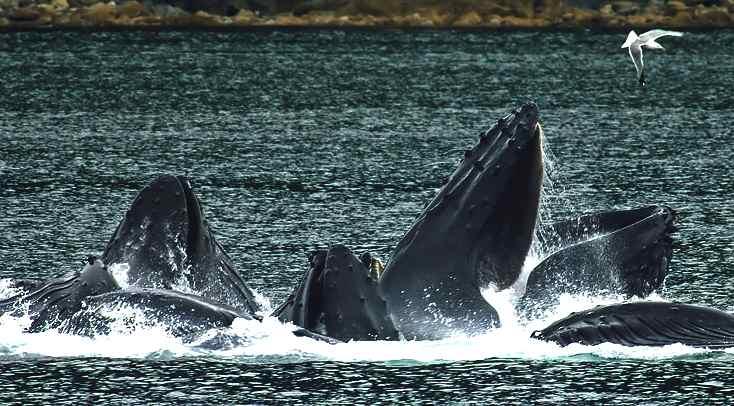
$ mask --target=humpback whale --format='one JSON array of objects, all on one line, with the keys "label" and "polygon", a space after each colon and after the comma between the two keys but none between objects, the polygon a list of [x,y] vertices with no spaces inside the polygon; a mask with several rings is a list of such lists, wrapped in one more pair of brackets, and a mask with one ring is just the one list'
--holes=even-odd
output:
[{"label": "humpback whale", "polygon": [[138,194],[105,249],[101,259],[107,265],[128,263],[128,281],[131,286],[138,288],[187,290],[197,292],[205,298],[228,305],[245,313],[254,314],[259,308],[253,293],[213,235],[205,218],[201,206],[188,181],[182,176],[163,175],[154,180]]},{"label": "humpback whale", "polygon": [[[662,285],[670,260],[675,214],[669,207],[657,206],[593,213],[551,224],[537,224],[543,174],[542,133],[537,105],[528,102],[484,131],[445,183],[394,248],[384,271],[368,253],[358,257],[347,246],[338,244],[310,253],[308,269],[290,296],[271,315],[300,327],[292,333],[330,342],[358,340],[439,339],[457,333],[480,334],[501,324],[497,311],[483,298],[483,288],[506,289],[517,281],[535,235],[549,255],[532,270],[518,309],[528,316],[554,305],[561,293],[611,292],[644,297]],[[169,332],[191,343],[208,329],[229,326],[235,318],[261,319],[254,294],[212,234],[197,198],[185,177],[166,175],[156,178],[138,194],[99,259],[90,257],[81,271],[42,283],[22,281],[22,293],[0,302],[0,313],[27,311],[32,318],[30,333],[54,328],[72,334],[95,335],[108,333],[116,319],[109,312],[127,306],[143,313],[151,323],[163,324]],[[537,333],[533,337],[565,344],[611,342],[646,345],[677,340],[694,345],[728,345],[730,316],[712,309],[683,305],[634,303],[599,308],[563,319]],[[111,275],[106,264],[128,264],[128,282],[122,286]]]},{"label": "humpback whale", "polygon": [[594,213],[547,225],[536,225],[543,172],[542,161],[542,130],[538,123],[539,113],[536,105],[529,103],[502,119],[481,135],[478,144],[465,152],[463,160],[394,249],[384,273],[380,276],[371,271],[369,261],[360,262],[345,246],[338,245],[311,254],[307,271],[288,299],[274,312],[274,316],[307,329],[344,340],[395,339],[396,335],[409,339],[440,339],[456,333],[480,334],[501,324],[497,311],[482,297],[482,288],[504,289],[516,283],[536,231],[544,251],[552,253],[531,272],[525,294],[518,306],[519,313],[529,317],[553,307],[562,293],[578,293],[582,288],[594,292],[616,292],[644,297],[661,286],[670,261],[674,214],[668,207],[658,206]]},{"label": "humpback whale", "polygon": [[575,219],[562,221],[546,226],[541,225],[538,236],[541,246],[551,253],[532,270],[527,280],[525,292],[517,306],[518,311],[527,318],[533,318],[551,310],[558,304],[559,297],[563,294],[585,294],[592,295],[609,294],[645,297],[662,286],[672,254],[672,239],[670,235],[676,230],[674,226],[675,212],[667,206],[649,206],[630,210],[612,210],[584,215]]},{"label": "humpback whale", "polygon": [[636,302],[601,306],[589,310],[572,314],[541,330],[533,332],[532,337],[541,340],[555,342],[562,346],[577,343],[588,345],[596,345],[607,342],[629,346],[661,346],[678,343],[695,347],[716,348],[734,347],[734,315],[711,308],[687,304],[662,302]]},{"label": "humpback whale", "polygon": [[[114,291],[87,297],[84,302],[85,306],[83,310],[75,312],[58,330],[63,333],[91,336],[109,334],[113,324],[120,322],[118,314],[120,310],[129,309],[137,310],[143,317],[126,320],[123,316],[123,322],[138,323],[149,326],[161,325],[171,334],[187,342],[195,341],[200,335],[213,328],[230,326],[235,318],[252,319],[252,316],[225,305],[208,301],[203,297],[169,290],[151,289],[127,289]],[[115,317],[108,316],[115,313]]]},{"label": "humpback whale", "polygon": [[473,334],[482,333],[500,324],[498,313],[482,296],[481,289],[491,285],[503,288],[510,286],[519,275],[532,240],[538,208],[543,171],[538,107],[532,103],[527,103],[482,133],[477,144],[466,152],[460,164],[396,246],[383,273],[372,272],[368,253],[361,262],[346,246],[338,245],[311,254],[309,269],[288,299],[273,314],[279,318],[310,330],[343,340],[440,339],[458,332]]},{"label": "humpback whale", "polygon": [[0,301],[0,313],[26,311],[33,319],[29,332],[38,332],[53,328],[58,328],[62,322],[70,317],[83,307],[83,300],[87,297],[105,293],[120,289],[117,283],[100,260],[90,256],[82,271],[73,273],[57,278],[52,279],[36,288],[7,299]]},{"label": "humpback whale", "polygon": [[531,243],[539,205],[543,166],[538,107],[533,103],[527,103],[513,113],[501,119],[490,129],[481,134],[478,144],[466,152],[462,162],[394,249],[380,282],[379,288],[394,324],[405,337],[411,339],[437,339],[459,332],[470,334],[482,333],[501,324],[497,312],[482,296],[481,289],[491,286],[501,289],[509,287],[519,276]]},{"label": "humpback whale", "polygon": [[[126,307],[141,311],[150,324],[162,325],[170,333],[188,342],[196,340],[200,334],[212,328],[229,326],[235,318],[260,319],[253,291],[249,288],[211,232],[200,205],[188,181],[181,176],[163,175],[155,179],[138,194],[105,249],[101,259],[90,256],[82,270],[44,283],[22,280],[21,293],[0,302],[0,313],[28,313],[32,322],[27,332],[39,332],[51,329],[70,334],[93,335],[109,333],[111,326],[118,319],[109,316],[111,310]],[[123,289],[109,271],[106,263],[126,263],[128,267],[128,286]],[[304,336],[333,343],[338,341],[303,329],[292,331],[296,336]],[[194,291],[195,295],[181,290]]]},{"label": "humpback whale", "polygon": [[371,261],[363,261],[356,257],[345,245],[335,245],[326,250],[316,250],[309,255],[310,266],[302,281],[284,303],[272,313],[284,322],[291,322],[308,330],[344,341],[353,339],[366,340],[397,340],[399,335],[387,312],[386,304],[378,292],[376,275],[371,275]]}]

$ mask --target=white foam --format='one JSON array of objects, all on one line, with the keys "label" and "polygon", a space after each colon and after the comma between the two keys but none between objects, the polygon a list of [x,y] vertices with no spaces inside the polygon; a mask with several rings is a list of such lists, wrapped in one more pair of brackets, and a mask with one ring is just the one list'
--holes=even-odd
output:
[{"label": "white foam", "polygon": [[2,278],[0,281],[0,301],[17,295],[22,292],[22,290],[14,287],[13,280],[9,278]]},{"label": "white foam", "polygon": [[[367,361],[420,363],[501,358],[542,359],[587,356],[602,358],[666,359],[701,354],[709,351],[676,344],[660,348],[626,347],[614,344],[604,344],[592,347],[574,344],[564,347],[530,338],[531,331],[544,327],[574,311],[583,310],[601,304],[619,302],[619,297],[592,297],[564,295],[557,309],[542,319],[522,324],[514,314],[514,303],[518,292],[509,289],[501,292],[485,292],[503,320],[503,326],[480,336],[469,337],[459,334],[439,341],[349,342],[334,345],[291,334],[296,326],[282,323],[273,317],[265,317],[263,321],[236,319],[229,328],[212,330],[194,344],[185,344],[179,339],[170,335],[165,328],[143,319],[143,314],[118,306],[106,309],[105,315],[121,320],[119,324],[113,324],[111,334],[92,338],[62,334],[55,331],[32,334],[23,332],[31,324],[28,317],[0,316],[0,355],[5,356],[96,357],[131,358],[198,356],[233,357],[239,360],[261,362],[264,358],[274,362],[298,362],[308,360],[325,360],[351,362]],[[197,345],[218,334],[235,338],[236,345],[230,348],[206,350]],[[658,295],[646,300],[661,300]],[[131,324],[131,318],[137,320]]]},{"label": "white foam", "polygon": [[265,317],[270,314],[274,311],[270,299],[254,289],[251,290],[254,296],[255,301],[258,305],[261,310],[257,313],[261,316]]},{"label": "white foam", "polygon": [[128,277],[129,273],[129,264],[125,263],[119,263],[114,264],[110,264],[108,267],[109,272],[118,284],[122,289],[127,289],[130,285]]}]

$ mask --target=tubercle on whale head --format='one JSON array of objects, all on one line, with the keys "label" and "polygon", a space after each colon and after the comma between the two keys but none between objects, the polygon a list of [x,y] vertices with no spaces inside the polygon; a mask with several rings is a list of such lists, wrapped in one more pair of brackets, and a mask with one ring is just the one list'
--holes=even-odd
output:
[{"label": "tubercle on whale head", "polygon": [[91,272],[97,272],[98,269],[104,270],[105,272],[109,273],[109,270],[106,264],[98,257],[94,255],[88,255],[85,261],[84,260],[84,265],[80,273]]},{"label": "tubercle on whale head", "polygon": [[[528,186],[529,194],[538,196],[530,201],[531,206],[536,205],[539,198],[542,169],[542,154],[540,148],[542,129],[539,124],[539,109],[535,103],[529,102],[504,117],[497,120],[496,124],[481,134],[478,143],[464,153],[464,159],[418,218],[396,249],[400,251],[400,245],[413,240],[412,234],[431,231],[445,233],[455,229],[464,229],[468,231],[480,232],[486,216],[496,210],[497,200],[509,200],[504,190],[515,183],[524,183],[521,176],[528,176],[532,178]],[[527,211],[532,211],[532,222],[534,226],[536,208],[529,207]],[[517,168],[522,169],[521,173],[516,172]],[[471,227],[464,227],[471,222]],[[477,206],[484,209],[476,210]]]},{"label": "tubercle on whale head", "polygon": [[[497,120],[496,124],[480,134],[479,142],[471,148],[464,151],[464,158],[452,175],[448,178],[436,196],[426,207],[425,214],[438,208],[444,208],[443,203],[448,200],[460,197],[460,194],[469,195],[473,192],[471,188],[476,186],[476,182],[490,179],[492,184],[497,184],[497,180],[489,177],[499,175],[503,172],[512,172],[508,170],[520,160],[516,154],[525,150],[534,140],[542,138],[542,129],[539,124],[539,111],[537,105],[532,102],[528,102],[508,115]],[[477,172],[472,174],[472,170]]]}]

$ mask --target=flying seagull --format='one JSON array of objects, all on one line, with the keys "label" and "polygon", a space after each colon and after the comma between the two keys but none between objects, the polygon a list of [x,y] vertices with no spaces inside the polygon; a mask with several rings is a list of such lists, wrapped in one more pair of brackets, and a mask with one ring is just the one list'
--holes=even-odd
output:
[{"label": "flying seagull", "polygon": [[644,65],[643,61],[642,48],[657,49],[665,50],[660,44],[656,42],[656,39],[665,36],[683,36],[682,32],[653,29],[638,36],[634,30],[630,31],[625,42],[620,48],[629,48],[629,54],[636,68],[638,76],[638,80],[641,86],[645,86]]}]

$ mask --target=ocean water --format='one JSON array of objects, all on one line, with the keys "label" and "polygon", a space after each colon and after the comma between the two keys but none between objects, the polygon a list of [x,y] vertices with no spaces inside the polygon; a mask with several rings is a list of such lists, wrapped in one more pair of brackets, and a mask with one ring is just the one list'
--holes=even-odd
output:
[{"label": "ocean water", "polygon": [[[695,32],[661,40],[666,52],[646,52],[648,87],[639,89],[630,57],[621,47],[626,32],[542,32],[302,30],[257,30],[245,32],[0,33],[0,296],[8,296],[7,278],[48,278],[79,269],[87,255],[101,252],[136,193],[159,173],[188,175],[220,242],[267,306],[278,306],[306,268],[306,252],[333,243],[344,243],[357,252],[368,250],[384,259],[481,131],[527,99],[540,106],[549,174],[541,216],[547,222],[597,210],[665,203],[679,212],[672,265],[664,288],[654,297],[734,310],[731,264],[734,253],[734,156],[732,123],[734,100],[734,31]],[[512,292],[487,295],[500,312],[505,326],[482,337],[458,337],[434,342],[352,342],[333,346],[290,335],[292,327],[270,320],[260,323],[237,320],[229,332],[245,338],[242,345],[225,351],[204,351],[185,345],[157,328],[93,339],[48,333],[24,334],[25,319],[0,316],[0,403],[209,404],[396,404],[437,403],[526,404],[730,404],[734,351],[709,351],[677,345],[661,348],[627,348],[615,345],[559,347],[529,339],[530,332],[574,311],[617,300],[609,297],[565,297],[560,310],[526,326],[512,318]]]}]

